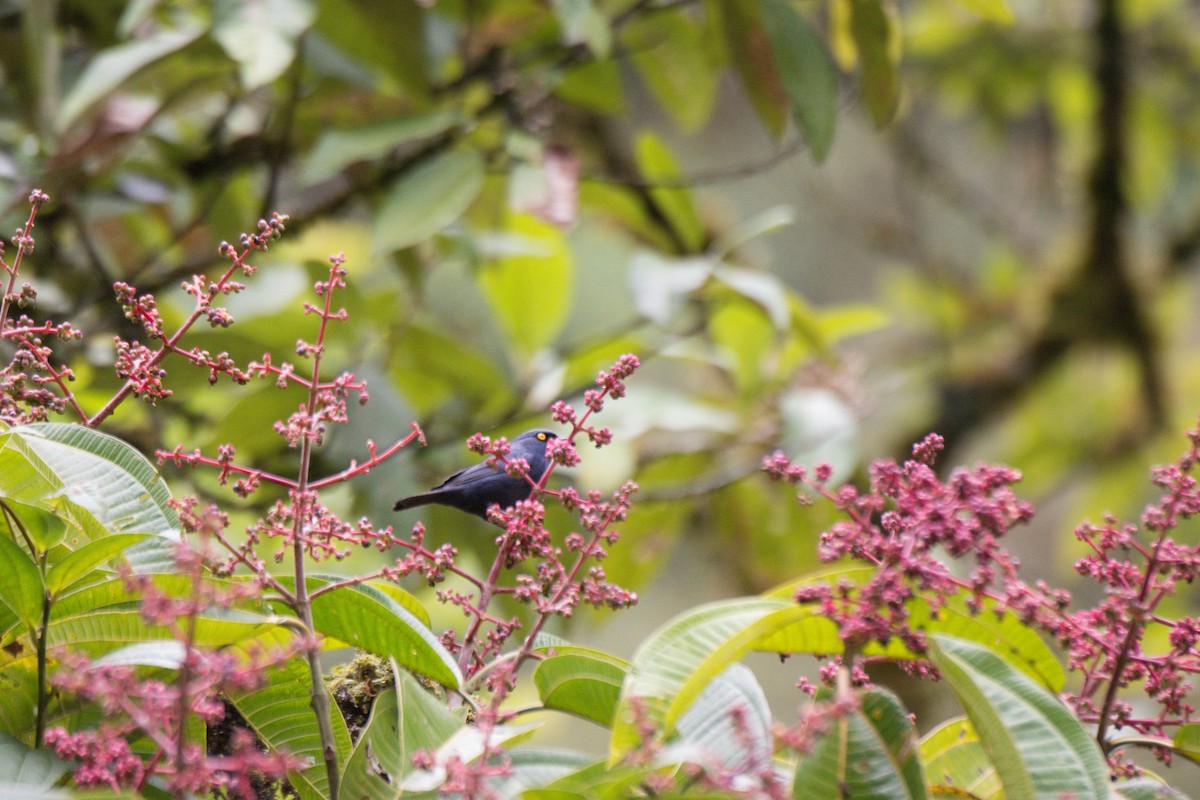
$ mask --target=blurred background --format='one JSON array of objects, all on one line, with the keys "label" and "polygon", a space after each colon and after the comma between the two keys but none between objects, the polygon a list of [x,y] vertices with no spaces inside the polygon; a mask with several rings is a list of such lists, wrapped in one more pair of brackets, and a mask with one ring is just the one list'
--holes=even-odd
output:
[{"label": "blurred background", "polygon": [[[300,310],[333,253],[345,252],[350,284],[325,363],[368,380],[371,400],[328,437],[317,470],[328,475],[420,424],[430,439],[325,498],[342,513],[405,529],[423,518],[432,543],[454,541],[470,564],[489,561],[494,529],[449,509],[391,512],[391,503],[474,460],[462,443],[471,432],[510,435],[545,422],[554,399],[575,399],[622,352],[636,352],[644,366],[598,420],[616,440],[558,479],[606,492],[633,478],[642,488],[607,573],[643,596],[633,611],[582,615],[559,634],[628,656],[649,631],[682,609],[711,599],[761,591],[817,567],[815,541],[833,515],[764,480],[759,461],[777,448],[806,463],[832,462],[839,480],[863,481],[871,459],[900,457],[931,429],[947,437],[943,468],[985,460],[1018,466],[1040,515],[1009,542],[1036,576],[1088,593],[1072,576],[1074,524],[1109,510],[1131,521],[1152,493],[1147,468],[1177,456],[1200,410],[1196,304],[1200,200],[1200,9],[1179,0],[447,0],[0,0],[0,217],[9,232],[25,219],[30,188],[49,193],[22,276],[39,290],[35,317],[74,321],[86,338],[59,353],[74,360],[82,403],[93,412],[115,388],[113,335],[138,335],[112,298],[115,280],[149,291],[176,322],[191,309],[180,280],[221,267],[216,248],[274,210],[291,215],[290,230],[231,304],[233,328],[197,330],[187,343],[246,363],[269,351],[283,361],[316,327]],[[236,445],[242,462],[288,474],[293,455],[271,427],[300,401],[269,382],[209,386],[206,373],[167,363],[174,396],[156,409],[128,402],[104,427],[143,449]],[[243,526],[273,499],[268,488],[240,501],[208,475],[166,470],[174,491],[218,497]],[[759,677],[791,686],[794,663]],[[365,553],[338,569],[367,569],[378,556]],[[568,532],[570,517],[552,511],[554,529]]]}]

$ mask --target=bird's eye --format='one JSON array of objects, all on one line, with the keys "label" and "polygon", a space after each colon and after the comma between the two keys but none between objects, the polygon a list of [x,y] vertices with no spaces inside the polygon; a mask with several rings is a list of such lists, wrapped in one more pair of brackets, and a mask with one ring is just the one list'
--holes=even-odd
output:
[{"label": "bird's eye", "polygon": [[544,441],[547,439],[547,435],[544,433],[539,433],[538,435],[537,433],[537,438],[542,441]]}]

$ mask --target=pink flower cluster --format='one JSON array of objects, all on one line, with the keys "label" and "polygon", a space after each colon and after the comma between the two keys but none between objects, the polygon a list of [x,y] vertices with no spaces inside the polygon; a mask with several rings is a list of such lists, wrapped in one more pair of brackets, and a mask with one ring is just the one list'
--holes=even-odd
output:
[{"label": "pink flower cluster", "polygon": [[[1084,523],[1074,533],[1091,551],[1074,564],[1078,574],[1102,586],[1102,596],[1094,606],[1072,609],[1070,592],[1039,582],[1031,586],[1018,578],[1018,563],[998,542],[1015,525],[1030,518],[1034,509],[1011,489],[1021,474],[1005,467],[983,466],[954,472],[942,482],[931,466],[942,441],[933,434],[914,448],[914,458],[901,465],[883,460],[872,465],[868,490],[830,486],[830,469],[818,466],[813,475],[778,452],[763,461],[770,477],[801,486],[802,503],[818,495],[835,504],[846,516],[821,535],[820,554],[826,560],[849,558],[876,567],[866,582],[807,586],[797,593],[798,602],[817,603],[836,623],[852,654],[866,642],[886,642],[895,635],[917,653],[923,652],[925,638],[908,624],[914,599],[926,603],[935,611],[952,597],[964,598],[971,609],[980,610],[986,597],[997,614],[1007,610],[1056,639],[1067,653],[1067,666],[1079,676],[1065,698],[1083,722],[1096,725],[1098,738],[1116,775],[1134,769],[1119,753],[1123,728],[1136,735],[1169,736],[1169,730],[1192,721],[1196,709],[1189,699],[1200,664],[1200,617],[1172,614],[1165,602],[1200,575],[1200,545],[1179,541],[1174,535],[1184,521],[1200,512],[1200,486],[1192,473],[1200,459],[1200,428],[1188,432],[1190,447],[1176,462],[1152,469],[1151,476],[1162,495],[1144,509],[1139,524],[1123,523],[1108,514],[1100,524]],[[1138,714],[1133,703],[1121,695],[1137,685],[1156,709]],[[939,554],[970,562],[967,573],[953,572]],[[1168,651],[1153,653],[1150,640],[1168,643]],[[837,665],[833,661],[822,677],[832,681]]]},{"label": "pink flower cluster", "polygon": [[[764,468],[771,477],[797,484],[832,501],[847,516],[821,535],[819,554],[824,562],[848,558],[866,562],[878,568],[864,584],[805,587],[796,598],[801,602],[816,603],[838,623],[843,640],[858,645],[873,641],[887,643],[893,636],[901,638],[912,651],[924,652],[924,635],[909,624],[910,600],[919,594],[935,611],[951,597],[969,591],[969,602],[976,606],[988,592],[1016,578],[1017,562],[998,542],[1013,526],[1032,517],[1033,506],[1019,499],[1011,487],[1021,476],[1013,469],[985,466],[955,470],[944,483],[931,465],[943,442],[933,434],[914,448],[914,458],[901,464],[880,460],[871,466],[869,490],[862,492],[848,484],[833,489],[828,484],[832,472],[827,465],[817,466],[811,479],[807,471],[778,452],[764,460]],[[958,558],[969,556],[974,566],[966,578],[955,575],[941,558],[942,553]]]}]

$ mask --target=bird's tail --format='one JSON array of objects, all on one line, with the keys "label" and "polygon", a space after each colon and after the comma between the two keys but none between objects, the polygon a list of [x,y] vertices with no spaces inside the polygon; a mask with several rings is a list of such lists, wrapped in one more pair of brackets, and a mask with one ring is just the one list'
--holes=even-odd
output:
[{"label": "bird's tail", "polygon": [[428,504],[435,500],[436,493],[428,492],[407,497],[400,500],[395,503],[393,510],[400,511]]}]

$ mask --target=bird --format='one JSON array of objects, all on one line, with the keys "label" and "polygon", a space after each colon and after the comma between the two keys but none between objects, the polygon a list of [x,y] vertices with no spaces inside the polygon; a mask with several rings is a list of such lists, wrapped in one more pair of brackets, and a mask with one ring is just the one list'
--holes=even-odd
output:
[{"label": "bird", "polygon": [[511,441],[508,460],[525,459],[529,465],[528,478],[507,475],[502,462],[490,467],[486,461],[471,466],[452,474],[439,485],[429,491],[404,498],[395,503],[394,510],[398,511],[429,504],[438,504],[453,507],[486,520],[489,507],[496,504],[503,509],[529,497],[532,491],[531,480],[535,483],[541,480],[551,462],[546,455],[546,442],[558,438],[555,432],[545,429],[533,429],[524,432]]}]

